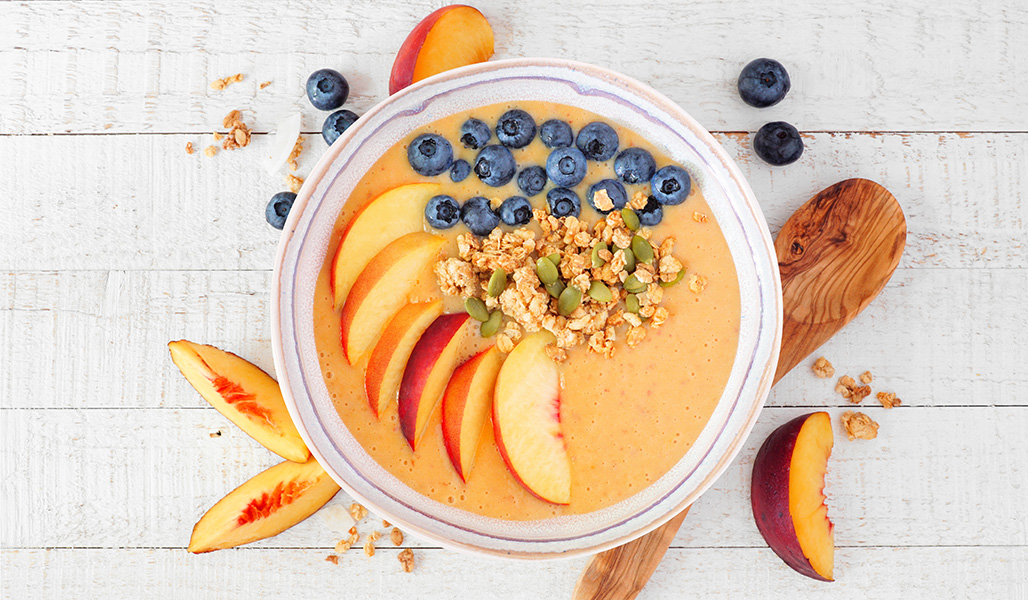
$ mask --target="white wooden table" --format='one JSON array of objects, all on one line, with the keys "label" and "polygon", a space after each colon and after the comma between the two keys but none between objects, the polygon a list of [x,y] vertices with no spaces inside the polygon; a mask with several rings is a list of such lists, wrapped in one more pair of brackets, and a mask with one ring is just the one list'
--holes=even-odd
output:
[{"label": "white wooden table", "polygon": [[[311,70],[333,66],[350,78],[354,110],[362,112],[385,97],[392,56],[409,28],[441,1],[377,0],[230,2],[0,2],[0,449],[0,596],[5,599],[152,598],[567,598],[585,559],[533,564],[472,557],[417,543],[415,573],[404,575],[386,538],[371,560],[356,547],[335,566],[323,560],[338,537],[317,516],[274,539],[198,557],[184,551],[192,525],[224,493],[277,460],[208,406],[177,373],[164,344],[183,337],[232,350],[272,371],[268,293],[278,234],[264,223],[263,205],[283,184],[257,164],[268,137],[255,134],[252,147],[210,158],[184,153],[187,141],[202,149],[228,110],[240,108],[261,133],[292,111],[303,111],[309,142],[298,173],[306,175],[325,147],[318,134],[322,117],[305,101],[301,87]],[[1023,0],[897,0],[769,2],[754,0],[649,1],[635,8],[629,0],[484,0],[478,4],[496,30],[496,57],[555,56],[589,61],[630,74],[666,93],[712,130],[747,173],[774,234],[792,210],[821,188],[849,176],[872,178],[895,192],[909,220],[908,249],[892,281],[873,305],[822,350],[842,373],[874,372],[876,389],[898,392],[901,409],[862,408],[882,424],[878,440],[849,442],[839,431],[826,485],[836,533],[836,584],[815,583],[792,572],[767,548],[754,526],[748,500],[749,470],[757,445],[775,426],[802,412],[826,408],[835,418],[847,407],[832,385],[801,366],[776,387],[747,446],[714,488],[697,503],[642,598],[1027,598],[1028,588],[1028,7]],[[744,106],[733,89],[741,65],[758,56],[778,58],[790,69],[794,88],[783,104],[761,111]],[[773,170],[752,157],[749,136],[765,121],[787,119],[804,132],[806,152],[798,164]],[[241,71],[247,79],[220,93],[208,88],[209,81]]]}]

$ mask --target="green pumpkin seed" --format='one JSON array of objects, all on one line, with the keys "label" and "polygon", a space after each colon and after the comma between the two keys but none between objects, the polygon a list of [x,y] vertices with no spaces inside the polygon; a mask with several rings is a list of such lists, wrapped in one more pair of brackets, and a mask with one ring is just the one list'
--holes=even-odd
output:
[{"label": "green pumpkin seed", "polygon": [[588,293],[590,297],[599,302],[605,303],[610,302],[614,299],[611,291],[607,285],[600,281],[592,281]]},{"label": "green pumpkin seed", "polygon": [[592,249],[591,257],[592,261],[592,268],[598,268],[605,264],[606,260],[600,257],[599,252],[605,250],[609,250],[606,244],[601,241],[596,244]]},{"label": "green pumpkin seed", "polygon": [[631,247],[637,260],[648,263],[653,260],[654,256],[652,245],[645,239],[640,236],[634,236],[631,243]]},{"label": "green pumpkin seed", "polygon": [[565,284],[559,280],[545,285],[545,288],[550,295],[554,298],[558,298],[565,289]]},{"label": "green pumpkin seed", "polygon": [[633,231],[639,230],[640,224],[639,218],[637,215],[632,209],[626,207],[621,210],[622,218],[627,228]]},{"label": "green pumpkin seed", "polygon": [[628,276],[624,282],[623,286],[627,292],[634,294],[641,293],[647,289],[647,284],[643,283],[633,274]]},{"label": "green pumpkin seed", "polygon": [[559,275],[556,265],[545,257],[537,259],[536,266],[537,276],[544,285],[549,285],[557,281]]},{"label": "green pumpkin seed", "polygon": [[640,304],[638,299],[635,294],[631,294],[626,297],[625,303],[627,311],[633,313],[638,313],[640,309]]},{"label": "green pumpkin seed", "polygon": [[581,304],[582,294],[580,290],[574,286],[569,286],[561,293],[558,299],[558,310],[561,315],[565,317],[569,315]]},{"label": "green pumpkin seed", "polygon": [[678,283],[683,279],[686,272],[686,269],[681,269],[673,280],[669,282],[665,282],[663,281],[659,282],[659,285],[664,288],[668,288],[673,286]]},{"label": "green pumpkin seed", "polygon": [[480,331],[481,335],[486,338],[491,337],[499,331],[502,324],[503,314],[500,310],[496,310],[489,315],[487,320],[481,324]]},{"label": "green pumpkin seed", "polygon": [[488,310],[484,302],[480,299],[476,297],[468,297],[464,302],[464,306],[467,313],[476,320],[483,322],[487,321],[490,317]]},{"label": "green pumpkin seed", "polygon": [[634,272],[636,265],[636,258],[631,248],[625,248],[624,251],[625,261],[625,265],[624,270],[630,273]]},{"label": "green pumpkin seed", "polygon": [[500,268],[495,269],[490,278],[488,283],[487,290],[488,295],[492,297],[496,297],[500,295],[507,286],[507,275],[504,269]]},{"label": "green pumpkin seed", "polygon": [[561,257],[560,253],[555,252],[545,257],[547,259],[556,267],[558,268],[560,267]]}]

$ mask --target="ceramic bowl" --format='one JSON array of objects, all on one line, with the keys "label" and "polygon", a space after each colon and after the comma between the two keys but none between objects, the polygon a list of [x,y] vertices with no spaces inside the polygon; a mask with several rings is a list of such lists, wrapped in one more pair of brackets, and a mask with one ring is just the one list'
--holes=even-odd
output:
[{"label": "ceramic bowl", "polygon": [[[681,108],[643,83],[592,65],[552,59],[519,59],[490,62],[457,69],[426,79],[394,95],[367,112],[324,155],[305,182],[289,216],[276,260],[272,294],[274,362],[291,416],[314,455],[340,486],[374,513],[409,531],[447,547],[515,558],[554,558],[594,552],[627,542],[659,526],[694,501],[718,478],[742,447],[769,392],[778,356],[782,324],[781,289],[774,249],[765,220],[747,182],[718,142]],[[359,179],[385,150],[407,137],[413,131],[445,116],[498,102],[547,101],[580,107],[637,132],[690,171],[703,193],[727,239],[737,271],[742,302],[739,343],[729,381],[709,421],[685,456],[665,476],[626,500],[597,512],[532,521],[510,521],[480,516],[432,500],[410,489],[371,459],[351,435],[334,408],[321,373],[313,328],[314,285],[324,262],[337,217]]]}]

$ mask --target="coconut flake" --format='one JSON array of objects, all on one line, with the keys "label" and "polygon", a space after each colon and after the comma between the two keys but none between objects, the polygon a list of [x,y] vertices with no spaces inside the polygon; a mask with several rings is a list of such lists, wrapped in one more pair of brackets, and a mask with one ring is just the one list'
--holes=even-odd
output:
[{"label": "coconut flake", "polygon": [[287,162],[300,134],[302,122],[300,113],[296,113],[285,119],[278,124],[265,161],[265,166],[269,174],[274,174]]},{"label": "coconut flake", "polygon": [[356,523],[350,514],[347,507],[341,504],[335,504],[324,507],[320,512],[326,525],[340,534],[345,533]]}]

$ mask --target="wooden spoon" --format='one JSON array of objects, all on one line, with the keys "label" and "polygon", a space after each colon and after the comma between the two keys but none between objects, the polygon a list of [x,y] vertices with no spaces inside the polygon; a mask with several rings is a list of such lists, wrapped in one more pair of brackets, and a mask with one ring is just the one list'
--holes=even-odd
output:
[{"label": "wooden spoon", "polygon": [[[906,225],[901,208],[891,193],[879,184],[865,179],[849,179],[831,186],[816,195],[793,214],[778,234],[775,245],[782,282],[784,306],[784,321],[781,351],[774,382],[778,381],[802,360],[840,330],[870,303],[885,286],[897,266],[905,245]],[[668,522],[640,538],[592,557],[578,581],[572,595],[575,600],[619,600],[635,598],[653,574],[688,512],[687,508]]]}]

